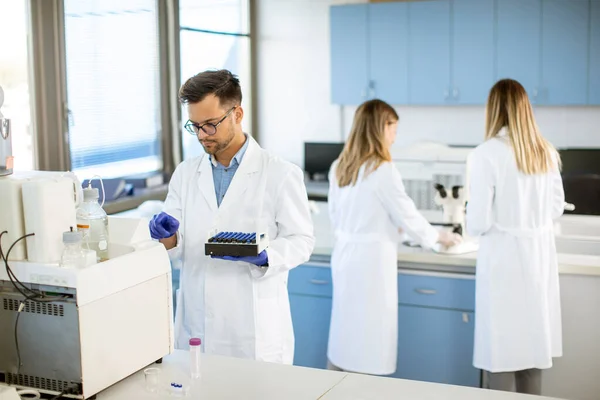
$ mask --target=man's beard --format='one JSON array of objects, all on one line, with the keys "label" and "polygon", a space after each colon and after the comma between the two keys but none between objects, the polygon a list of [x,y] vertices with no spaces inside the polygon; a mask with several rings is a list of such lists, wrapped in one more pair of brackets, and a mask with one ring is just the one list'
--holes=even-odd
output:
[{"label": "man's beard", "polygon": [[229,131],[229,136],[221,141],[211,140],[210,139],[203,141],[209,145],[208,148],[201,140],[200,142],[203,147],[204,151],[208,154],[212,155],[216,155],[222,151],[229,146],[235,135],[234,129],[232,125]]}]

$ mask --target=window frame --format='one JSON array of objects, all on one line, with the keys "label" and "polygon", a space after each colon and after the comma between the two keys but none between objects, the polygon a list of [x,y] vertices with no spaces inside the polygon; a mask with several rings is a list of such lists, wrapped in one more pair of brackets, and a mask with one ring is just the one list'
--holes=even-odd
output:
[{"label": "window frame", "polygon": [[[68,122],[69,116],[66,75],[65,29],[64,0],[29,0],[31,34],[30,38],[32,82],[31,90],[32,106],[32,125],[35,151],[34,158],[35,169],[50,171],[67,171],[71,169]],[[181,108],[177,96],[181,81],[180,66],[180,43],[179,0],[155,0],[158,7],[160,116],[161,120],[160,128],[163,168],[162,173],[167,183],[178,164],[183,161],[182,135],[183,131]],[[255,89],[257,76],[256,59],[256,36],[253,32],[256,20],[256,3],[249,0],[249,19],[248,34],[239,34],[249,37],[250,55],[250,68],[249,97],[251,104],[251,129],[253,137],[258,140],[258,125],[256,107],[258,97]],[[166,184],[161,188],[139,193],[122,201],[116,201],[113,210],[108,202],[105,206],[109,212],[117,212],[133,208],[148,199],[163,199],[166,194]],[[124,203],[120,208],[116,203]]]}]

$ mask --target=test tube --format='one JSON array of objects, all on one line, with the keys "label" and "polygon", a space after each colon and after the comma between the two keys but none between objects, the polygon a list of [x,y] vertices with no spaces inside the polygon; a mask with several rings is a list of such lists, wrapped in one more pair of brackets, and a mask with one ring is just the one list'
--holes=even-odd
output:
[{"label": "test tube", "polygon": [[243,243],[247,243],[250,238],[251,238],[251,234],[245,233],[242,238],[242,241]]},{"label": "test tube", "polygon": [[227,232],[225,236],[224,234],[223,241],[223,243],[226,243],[230,240],[228,240],[233,234],[233,232]]},{"label": "test tube", "polygon": [[217,242],[220,243],[222,243],[227,234],[227,232],[222,232],[218,235],[217,240]]},{"label": "test tube", "polygon": [[241,241],[242,236],[243,238],[243,233],[239,232],[237,233],[236,234],[233,239],[234,243],[240,243]]},{"label": "test tube", "polygon": [[256,233],[252,233],[252,236],[251,241],[253,244],[256,243]]}]

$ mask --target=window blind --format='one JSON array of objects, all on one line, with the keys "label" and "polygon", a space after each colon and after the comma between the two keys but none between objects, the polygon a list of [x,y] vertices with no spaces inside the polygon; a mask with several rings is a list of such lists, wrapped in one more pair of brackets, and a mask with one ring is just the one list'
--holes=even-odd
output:
[{"label": "window blind", "polygon": [[69,142],[72,167],[74,171],[87,171],[109,177],[156,170],[162,168],[160,141],[159,53],[157,0],[65,0],[65,30],[67,93],[69,113]]}]

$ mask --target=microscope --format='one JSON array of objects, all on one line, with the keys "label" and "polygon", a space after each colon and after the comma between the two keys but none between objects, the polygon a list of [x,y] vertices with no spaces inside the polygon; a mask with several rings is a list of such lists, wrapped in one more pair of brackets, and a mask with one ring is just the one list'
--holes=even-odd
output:
[{"label": "microscope", "polygon": [[448,229],[452,229],[452,233],[457,233],[463,237],[463,242],[455,246],[448,248],[441,248],[436,252],[450,254],[462,254],[476,252],[479,244],[466,234],[465,224],[467,197],[467,191],[463,186],[457,185],[447,190],[444,185],[438,183],[434,186],[436,190],[436,194],[434,200],[437,205],[442,207],[443,212],[442,223],[433,223],[432,225],[441,226]]},{"label": "microscope", "polygon": [[443,223],[438,225],[447,227],[451,227],[453,232],[462,235],[465,233],[466,198],[464,186],[453,186],[449,191],[443,185],[438,183],[434,186],[437,191],[434,200],[435,204],[442,207],[443,213]]}]

